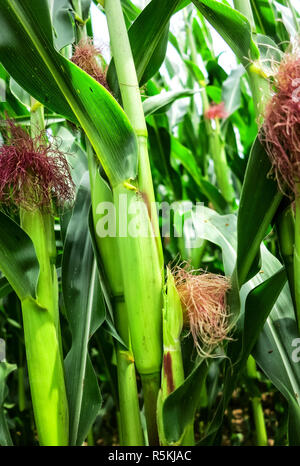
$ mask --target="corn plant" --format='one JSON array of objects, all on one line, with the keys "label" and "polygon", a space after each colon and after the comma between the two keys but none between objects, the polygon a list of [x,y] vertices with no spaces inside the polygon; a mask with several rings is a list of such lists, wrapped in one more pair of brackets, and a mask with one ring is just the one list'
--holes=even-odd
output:
[{"label": "corn plant", "polygon": [[[172,0],[141,2],[126,0],[2,0],[0,7],[0,110],[1,114],[0,179],[0,444],[93,445],[105,436],[105,418],[111,418],[118,444],[126,446],[217,445],[224,434],[224,420],[238,390],[246,390],[253,427],[253,444],[264,445],[271,443],[261,389],[262,380],[289,410],[276,444],[299,445],[300,417],[300,380],[295,353],[299,336],[299,186],[300,16],[296,1],[268,1]],[[97,14],[106,21],[110,44],[108,59],[97,39]],[[217,35],[232,63],[227,72],[216,50]],[[21,437],[13,420],[21,418]]]}]

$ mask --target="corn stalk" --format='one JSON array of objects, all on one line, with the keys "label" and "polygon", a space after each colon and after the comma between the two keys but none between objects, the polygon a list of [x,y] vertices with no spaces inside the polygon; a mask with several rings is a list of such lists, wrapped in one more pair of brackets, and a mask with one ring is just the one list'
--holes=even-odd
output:
[{"label": "corn stalk", "polygon": [[[31,393],[36,424],[40,444],[50,446],[63,446],[68,444],[68,406],[65,387],[59,319],[58,298],[58,286],[55,262],[56,254],[54,231],[54,221],[52,215],[39,209],[28,211],[21,209],[20,215],[21,225],[33,242],[36,252],[40,267],[40,274],[38,279],[36,300],[28,300],[22,301],[22,309],[26,352]],[[43,120],[43,107],[32,98],[31,123],[32,138],[38,132],[44,129]]]}]

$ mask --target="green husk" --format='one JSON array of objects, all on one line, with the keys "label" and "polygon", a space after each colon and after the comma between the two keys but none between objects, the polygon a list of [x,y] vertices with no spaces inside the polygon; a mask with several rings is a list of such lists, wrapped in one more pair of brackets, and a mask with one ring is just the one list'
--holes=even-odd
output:
[{"label": "green husk", "polygon": [[[69,428],[68,407],[65,385],[59,321],[58,292],[58,286],[55,262],[56,253],[54,231],[54,222],[51,213],[36,209],[32,211],[21,209],[20,214],[21,226],[31,238],[35,248],[40,267],[40,273],[36,293],[36,301],[31,298],[23,300],[21,304],[22,308],[26,353],[33,407],[40,445],[53,446],[61,446],[68,445],[68,432]],[[37,102],[32,99],[32,109],[31,117],[32,137],[43,128],[43,109]]]},{"label": "green husk", "polygon": [[[137,77],[120,0],[105,0],[105,9],[108,25],[113,56],[119,83],[124,109],[135,131],[138,148],[138,177],[137,181],[125,180],[114,188],[113,192],[117,215],[118,235],[118,245],[124,283],[124,292],[134,359],[142,380],[149,444],[156,444],[158,436],[156,425],[156,398],[159,388],[159,383],[162,355],[161,320],[163,273],[163,257],[156,210],[151,213],[151,207],[154,200],[154,194],[147,145],[147,131]],[[122,225],[129,228],[132,224],[147,232],[133,235],[129,232],[126,237],[119,227],[119,222],[123,220],[125,212],[128,212],[128,219]],[[130,208],[125,211],[122,203],[124,199]],[[130,209],[137,210],[136,215],[130,215]]]},{"label": "green husk", "polygon": [[[161,390],[159,394],[157,415],[158,421],[160,441],[161,445],[168,445],[164,432],[163,409],[163,404],[167,397],[184,382],[184,371],[182,358],[181,343],[180,338],[183,326],[183,311],[179,295],[176,288],[174,278],[170,270],[171,269],[167,269],[167,282],[164,297],[163,320],[163,360]],[[181,440],[180,445],[194,445],[194,439],[193,424],[191,424],[187,429]]]}]

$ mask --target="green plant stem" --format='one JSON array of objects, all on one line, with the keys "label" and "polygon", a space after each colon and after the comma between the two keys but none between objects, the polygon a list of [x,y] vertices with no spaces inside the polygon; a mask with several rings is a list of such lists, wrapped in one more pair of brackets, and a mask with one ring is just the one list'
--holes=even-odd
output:
[{"label": "green plant stem", "polygon": [[[134,360],[131,350],[126,351],[118,342],[116,346],[117,368],[119,393],[120,415],[120,443],[125,446],[144,445],[140,416]],[[120,267],[116,267],[116,259],[118,256],[117,243],[117,239],[113,237],[109,237],[101,238],[96,234],[97,245],[115,304],[113,309],[116,322],[117,329],[121,337],[127,346],[130,347],[130,341],[128,319],[125,303],[122,301],[124,294],[122,277]],[[93,150],[87,139],[87,151],[91,191],[93,217],[95,232],[97,229],[97,221],[100,217],[97,214],[97,209],[100,202],[113,202],[112,194],[106,183],[100,176],[99,171],[99,167],[94,155]]]},{"label": "green plant stem", "polygon": [[[134,237],[129,231],[124,235],[118,232],[119,253],[121,259],[125,299],[133,351],[135,362],[142,379],[149,444],[156,443],[158,437],[156,423],[156,397],[158,392],[162,357],[161,324],[163,256],[156,209],[151,209],[155,200],[147,146],[147,131],[137,77],[120,0],[105,0],[105,7],[113,58],[115,63],[124,110],[127,114],[136,134],[138,145],[138,175],[137,186],[128,180],[114,188],[114,200],[118,221],[123,221],[125,212],[120,200],[125,198],[129,205],[135,212],[135,218],[131,218],[141,228],[148,227],[148,232],[145,238],[140,232]],[[141,204],[146,208],[141,210]],[[136,206],[140,211],[136,211]]]},{"label": "green plant stem", "polygon": [[119,343],[116,344],[117,367],[118,375],[118,386],[120,409],[120,420],[122,436],[122,445],[127,446],[144,446],[144,441],[141,423],[137,388],[135,367],[133,355],[130,349],[130,340],[125,302],[117,302],[115,306],[116,325],[121,337],[129,349],[127,350]]},{"label": "green plant stem", "polygon": [[159,439],[157,425],[156,417],[157,411],[157,400],[160,387],[160,373],[152,373],[154,374],[141,375],[141,379],[143,391],[144,401],[144,408],[147,425],[148,441],[150,445],[159,445]]},{"label": "green plant stem", "polygon": [[[123,274],[125,299],[134,358],[137,369],[143,380],[144,403],[149,407],[153,407],[153,393],[157,393],[159,386],[153,390],[153,380],[159,380],[161,367],[162,353],[161,324],[162,292],[162,276],[155,239],[150,234],[152,226],[148,214],[146,206],[141,202],[135,191],[121,185],[114,189],[114,201],[118,218],[128,230],[123,233],[119,230],[118,234],[119,254],[121,261]],[[145,411],[147,418],[147,425],[150,429],[149,440],[157,438],[153,434],[153,427],[156,417],[156,409],[151,412],[147,407]],[[130,231],[131,225],[136,225],[139,232],[136,236]],[[141,233],[146,228],[146,234]],[[129,204],[124,206],[123,201]],[[151,399],[147,400],[148,395]],[[149,387],[145,386],[149,383]]]},{"label": "green plant stem", "polygon": [[87,439],[87,442],[88,446],[93,446],[95,445],[94,440],[93,434],[93,430],[92,427],[89,431]]},{"label": "green plant stem", "polygon": [[249,0],[234,0],[234,7],[247,18],[251,26],[251,28],[255,33],[256,28],[253,14],[250,2]]},{"label": "green plant stem", "polygon": [[295,207],[295,233],[294,256],[294,285],[296,308],[296,317],[298,328],[300,334],[300,184],[296,184]]},{"label": "green plant stem", "polygon": [[[265,110],[266,103],[269,99],[271,94],[270,86],[268,77],[265,75],[259,62],[253,62],[248,66],[246,68],[248,75],[249,84],[251,89],[258,124],[260,125],[262,123]],[[249,0],[234,0],[234,4],[236,9],[246,16],[252,28],[252,32],[256,33],[256,28],[250,2]]]},{"label": "green plant stem", "polygon": [[[134,361],[130,351],[125,351],[118,342],[116,346],[120,412],[119,414],[120,436],[121,445],[127,446],[142,445],[144,444],[140,415]],[[113,202],[112,195],[107,185],[101,178],[99,172],[99,167],[94,156],[93,148],[87,137],[85,136],[91,189],[92,209],[97,245],[114,299],[119,299],[124,295],[123,286],[123,282],[120,267],[115,267],[115,261],[118,256],[116,238],[99,238],[96,231],[97,221],[97,211],[98,205],[102,202]],[[117,323],[117,329],[123,341],[129,344],[127,313],[124,302],[116,301],[114,312]],[[77,36],[79,40],[87,38],[86,26],[77,22]],[[78,16],[82,16],[81,0],[73,0],[73,7]]]},{"label": "green plant stem", "polygon": [[18,367],[18,401],[19,411],[22,412],[25,410],[26,404],[25,390],[24,381],[24,367]]},{"label": "green plant stem", "polygon": [[254,103],[254,106],[257,118],[257,121],[259,125],[262,123],[266,104],[270,97],[270,87],[269,82],[267,76],[263,72],[258,64],[251,64],[247,69],[248,77]]},{"label": "green plant stem", "polygon": [[217,181],[221,192],[226,201],[230,204],[233,202],[235,195],[231,180],[230,170],[228,166],[227,161],[225,150],[225,143],[222,136],[220,128],[219,120],[217,117],[215,120],[215,129],[211,128],[211,132],[209,137],[209,141],[210,153],[214,161],[214,163]]},{"label": "green plant stem", "polygon": [[[65,387],[59,324],[58,301],[58,288],[55,261],[56,254],[53,219],[51,214],[38,209],[27,211],[20,209],[20,224],[30,237],[34,245],[39,263],[40,269],[35,301],[31,298],[25,299],[22,303],[22,309],[26,351],[30,385],[33,406],[40,444],[50,446],[68,445],[68,406]],[[32,137],[39,133],[43,127],[43,107],[32,98],[31,125]]]},{"label": "green plant stem", "polygon": [[68,407],[65,388],[63,365],[60,344],[58,318],[58,302],[55,266],[50,263],[48,237],[43,215],[38,209],[32,212],[21,211],[21,226],[31,238],[35,247],[40,266],[40,273],[37,290],[37,302],[27,299],[22,302],[23,323],[24,327],[26,353],[33,406],[40,444],[50,446],[68,445]]},{"label": "green plant stem", "polygon": [[[252,399],[252,405],[254,420],[256,431],[257,442],[257,446],[267,446],[268,444],[267,433],[265,423],[264,415],[260,396],[254,396]],[[256,365],[254,358],[250,356],[247,361],[247,373],[248,377],[253,378],[251,379],[257,380],[257,376]]]},{"label": "green plant stem", "polygon": [[[18,373],[18,401],[19,411],[21,412],[25,410],[26,406],[25,385],[25,371],[23,353],[23,345],[21,341],[19,339],[18,347],[19,345],[19,352]],[[18,314],[20,314],[20,322],[21,320],[21,309],[18,304]]]},{"label": "green plant stem", "polygon": [[[163,445],[168,445],[164,431],[163,404],[168,396],[184,382],[184,371],[182,358],[181,343],[180,337],[183,325],[183,313],[180,298],[177,291],[172,273],[167,268],[167,279],[166,292],[164,296],[163,323],[163,336],[164,350],[162,374],[162,382],[158,402],[158,407],[157,414],[159,430],[160,443]],[[179,445],[186,445],[190,446],[194,445],[194,427],[192,422],[187,428]]]},{"label": "green plant stem", "polygon": [[83,39],[87,39],[87,33],[86,26],[85,22],[81,21],[78,21],[81,19],[82,21],[82,9],[81,0],[72,0],[73,7],[76,14],[78,18],[78,19],[77,21],[75,17],[76,24],[77,42],[78,42]]},{"label": "green plant stem", "polygon": [[[231,180],[230,171],[227,162],[225,150],[225,144],[223,140],[220,128],[219,118],[214,119],[215,124],[215,128],[213,128],[211,120],[205,119],[205,125],[207,133],[209,140],[209,151],[214,162],[215,172],[218,185],[223,196],[226,201],[230,204],[233,202],[235,196]],[[209,104],[207,94],[204,87],[202,94],[203,109],[204,113],[208,110]]]},{"label": "green plant stem", "polygon": [[[146,198],[149,205],[155,201],[151,170],[148,153],[147,140],[148,139],[147,130],[142,104],[137,76],[130,45],[120,0],[105,0],[105,7],[113,57],[115,63],[124,110],[128,117],[135,131],[137,139],[139,152],[138,159],[138,180],[139,190]],[[163,265],[163,259],[162,246],[159,232],[158,217],[153,210],[151,219],[157,240],[157,244],[161,265]]]}]

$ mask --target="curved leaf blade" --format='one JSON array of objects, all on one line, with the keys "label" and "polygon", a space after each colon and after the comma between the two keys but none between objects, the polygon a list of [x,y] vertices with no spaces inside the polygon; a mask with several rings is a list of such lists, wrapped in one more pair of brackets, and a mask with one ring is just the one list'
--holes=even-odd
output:
[{"label": "curved leaf blade", "polygon": [[143,103],[144,113],[146,117],[156,113],[164,113],[169,109],[173,102],[179,99],[187,97],[194,95],[197,91],[190,89],[179,91],[171,91],[163,93],[158,94],[147,98]]},{"label": "curved leaf blade", "polygon": [[21,229],[19,225],[2,212],[0,212],[0,269],[7,279],[12,288],[13,288],[21,301],[30,296],[35,298],[36,294],[36,289],[39,273],[39,265],[33,244],[28,235]]},{"label": "curved leaf blade", "polygon": [[20,85],[31,95],[46,106],[74,122],[79,122],[90,140],[113,186],[126,180],[135,178],[137,171],[137,144],[135,134],[126,115],[116,101],[107,90],[74,64],[58,53],[53,46],[52,29],[47,0],[25,0],[21,2],[14,0],[4,0],[2,6],[0,14],[0,27],[3,32],[0,37],[0,59],[7,70]]},{"label": "curved leaf blade", "polygon": [[62,268],[62,283],[64,300],[72,335],[72,346],[65,359],[66,377],[66,384],[69,404],[70,426],[70,442],[74,445],[81,445],[98,413],[101,405],[101,396],[97,380],[88,353],[88,343],[91,336],[103,322],[105,318],[105,309],[98,276],[96,263],[90,238],[88,224],[88,214],[90,206],[90,195],[88,177],[86,172],[79,189],[72,216],[68,226],[64,249]]},{"label": "curved leaf blade", "polygon": [[228,44],[236,55],[245,66],[248,64],[250,59],[255,59],[259,57],[259,53],[257,47],[252,39],[251,32],[251,27],[246,17],[236,10],[222,3],[215,0],[193,0],[194,4],[204,16],[219,33]]},{"label": "curved leaf blade", "polygon": [[[3,404],[7,395],[7,391],[6,380],[9,374],[13,371],[18,367],[14,364],[10,364],[4,361],[0,361],[0,446],[12,446],[13,444],[10,434],[7,422],[4,411]],[[1,344],[1,339],[0,342]]]},{"label": "curved leaf blade", "polygon": [[265,151],[258,138],[257,138],[252,148],[246,171],[241,197],[238,215],[238,222],[237,229],[238,233],[237,256],[237,261],[236,265],[239,285],[241,286],[248,280],[256,274],[258,270],[259,251],[260,245],[265,236],[268,227],[271,222],[282,199],[282,195],[278,190],[276,181],[268,177],[271,167],[269,159]]}]

